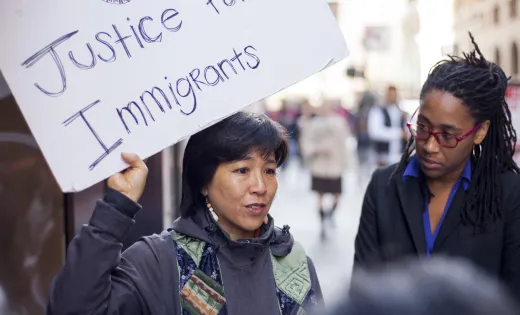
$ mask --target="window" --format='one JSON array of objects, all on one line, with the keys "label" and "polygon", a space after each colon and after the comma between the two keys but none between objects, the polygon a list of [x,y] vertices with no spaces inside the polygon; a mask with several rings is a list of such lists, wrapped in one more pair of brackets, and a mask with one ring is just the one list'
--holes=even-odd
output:
[{"label": "window", "polygon": [[517,16],[517,1],[515,0],[510,0],[509,5],[510,17],[512,18],[516,18]]},{"label": "window", "polygon": [[512,66],[511,70],[513,75],[518,75],[519,73],[518,54],[518,48],[516,43],[515,42],[512,44],[511,53]]},{"label": "window", "polygon": [[500,52],[498,48],[496,48],[495,51],[495,63],[498,65],[500,65]]},{"label": "window", "polygon": [[500,20],[500,9],[498,5],[496,5],[493,11],[493,19],[495,24],[498,24]]}]

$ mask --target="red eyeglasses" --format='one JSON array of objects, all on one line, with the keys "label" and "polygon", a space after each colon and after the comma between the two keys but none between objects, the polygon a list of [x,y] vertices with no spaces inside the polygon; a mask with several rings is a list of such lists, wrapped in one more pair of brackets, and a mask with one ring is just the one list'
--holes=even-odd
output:
[{"label": "red eyeglasses", "polygon": [[[469,136],[473,133],[480,127],[480,123],[473,128],[465,134],[461,136],[456,136],[448,133],[442,132],[434,132],[427,127],[421,124],[415,124],[407,123],[407,126],[412,136],[417,140],[424,141],[428,141],[432,135],[436,140],[442,147],[449,148],[455,148],[458,144],[460,142]],[[412,116],[412,119],[417,112],[417,109]]]}]

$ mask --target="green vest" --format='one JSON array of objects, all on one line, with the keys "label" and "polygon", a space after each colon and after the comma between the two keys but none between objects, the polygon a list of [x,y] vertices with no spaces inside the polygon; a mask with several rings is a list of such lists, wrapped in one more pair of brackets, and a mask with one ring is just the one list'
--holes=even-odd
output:
[{"label": "green vest", "polygon": [[[221,278],[220,269],[211,271],[203,271],[199,269],[202,259],[214,259],[218,263],[216,252],[212,250],[210,245],[203,241],[189,236],[172,231],[171,235],[179,251],[186,253],[191,259],[191,266],[186,267],[186,258],[178,258],[178,265],[179,277],[181,285],[180,289],[182,314],[204,314],[218,314],[225,303],[225,293]],[[311,288],[311,279],[305,251],[299,243],[295,242],[291,251],[286,257],[279,257],[271,254],[271,258],[276,286],[282,294],[278,293],[280,314],[284,315],[289,314],[281,306],[281,296],[284,295],[297,303],[297,315],[304,315],[305,311],[302,306],[307,299],[314,299]],[[288,311],[293,312],[295,307],[291,307]]]}]

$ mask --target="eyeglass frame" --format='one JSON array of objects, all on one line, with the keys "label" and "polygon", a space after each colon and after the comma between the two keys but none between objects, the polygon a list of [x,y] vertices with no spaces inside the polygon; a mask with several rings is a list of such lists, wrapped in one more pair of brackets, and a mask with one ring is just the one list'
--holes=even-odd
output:
[{"label": "eyeglass frame", "polygon": [[[456,147],[457,147],[458,143],[462,141],[475,132],[480,127],[482,123],[479,123],[469,131],[465,134],[461,136],[458,136],[452,135],[456,141],[456,144],[453,146],[446,146],[441,144],[439,140],[439,135],[446,134],[446,132],[435,132],[431,130],[423,130],[428,132],[429,134],[428,138],[427,138],[423,140],[419,139],[421,141],[426,141],[426,142],[433,136],[439,145],[445,148],[449,148],[452,149]],[[412,126],[420,127],[419,126],[419,124],[413,124],[410,122],[416,114],[418,110],[417,108],[414,113],[411,117],[409,122],[406,124],[412,137],[416,140],[418,140],[416,134],[414,137],[412,130],[411,131]]]}]

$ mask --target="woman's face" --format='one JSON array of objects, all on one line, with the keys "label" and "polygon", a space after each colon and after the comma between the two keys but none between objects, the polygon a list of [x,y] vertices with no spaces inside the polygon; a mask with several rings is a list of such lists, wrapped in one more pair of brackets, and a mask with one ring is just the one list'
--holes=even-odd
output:
[{"label": "woman's face", "polygon": [[[455,148],[448,148],[440,146],[436,139],[432,135],[427,141],[416,140],[416,154],[419,159],[422,171],[428,177],[432,179],[449,179],[450,175],[458,176],[463,169],[468,158],[472,153],[474,145],[480,144],[484,139],[487,133],[489,126],[489,121],[482,123],[479,129],[458,143]],[[419,109],[417,120],[417,124],[426,127],[431,131],[461,137],[470,131],[475,127],[476,123],[469,110],[461,101],[450,93],[438,90],[433,90],[426,94]]]},{"label": "woman's face", "polygon": [[254,151],[244,159],[219,165],[212,180],[202,192],[208,199],[219,218],[218,223],[232,238],[249,238],[262,224],[269,211],[278,187],[276,172],[277,166],[274,153],[269,154],[266,158]]}]

